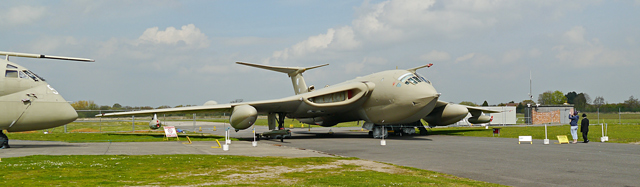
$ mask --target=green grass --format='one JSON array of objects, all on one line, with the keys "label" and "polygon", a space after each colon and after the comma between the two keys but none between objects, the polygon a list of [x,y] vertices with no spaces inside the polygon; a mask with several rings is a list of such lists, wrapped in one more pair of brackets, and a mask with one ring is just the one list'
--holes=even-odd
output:
[{"label": "green grass", "polygon": [[[136,131],[146,131],[150,130],[148,125],[149,121],[139,122],[137,119],[132,128],[132,121],[114,121],[92,122],[73,122],[66,125],[67,129],[67,132],[122,132],[135,130]],[[65,126],[61,126],[53,128],[44,130],[49,132],[58,133],[65,133]]]},{"label": "green grass", "polygon": [[[360,160],[353,158],[323,157],[297,158],[261,157],[206,155],[86,155],[52,156],[37,155],[24,157],[4,158],[0,164],[2,168],[0,186],[174,186],[178,185],[199,186],[428,186],[500,186],[500,185],[467,179],[430,171]],[[381,165],[388,170],[374,170],[370,164]]]},{"label": "green grass", "polygon": [[[464,136],[485,137],[493,137],[492,128],[501,128],[500,136],[496,135],[495,137],[506,138],[518,138],[518,136],[532,136],[533,139],[545,139],[544,130],[544,126],[509,127],[495,126],[488,129],[481,127],[459,127],[437,128],[433,128],[429,130],[429,134],[442,135]],[[630,125],[608,124],[608,130],[609,142],[614,143],[631,143],[640,142],[640,125]],[[567,135],[568,139],[572,139],[570,132],[570,125],[563,125],[561,126],[547,126],[548,135],[548,139],[557,139],[556,135]],[[592,141],[599,141],[602,135],[601,126],[597,126],[591,125],[589,131],[588,138]],[[578,130],[579,141],[583,141],[581,132]]]}]

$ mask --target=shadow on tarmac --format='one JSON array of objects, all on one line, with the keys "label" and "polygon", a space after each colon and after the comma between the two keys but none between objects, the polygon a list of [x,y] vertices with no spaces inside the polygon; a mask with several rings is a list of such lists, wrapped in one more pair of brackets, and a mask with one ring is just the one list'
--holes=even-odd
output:
[{"label": "shadow on tarmac", "polygon": [[14,149],[18,148],[22,149],[35,148],[47,148],[64,147],[74,147],[78,145],[66,144],[25,144],[18,145],[10,144],[11,148],[9,149]]},{"label": "shadow on tarmac", "polygon": [[444,130],[432,131],[434,130],[428,131],[429,136],[430,135],[451,135],[453,136],[460,135],[460,133],[478,131],[486,131],[486,129],[458,129],[446,130],[442,129]]},{"label": "shadow on tarmac", "polygon": [[[336,132],[332,134],[325,132],[292,132],[292,136],[284,139],[284,142],[280,143],[287,143],[287,140],[296,141],[294,140],[315,139],[353,139],[374,140],[381,140],[373,138],[365,132]],[[387,140],[405,140],[428,141],[432,141],[432,139],[426,138],[429,135],[420,135],[416,134],[412,135],[405,135],[401,136],[397,135],[392,135],[390,134],[388,138],[384,138]],[[276,139],[272,138],[273,139],[260,139],[263,141],[280,141],[280,139]],[[253,138],[243,138],[240,140],[249,141],[253,141]]]}]

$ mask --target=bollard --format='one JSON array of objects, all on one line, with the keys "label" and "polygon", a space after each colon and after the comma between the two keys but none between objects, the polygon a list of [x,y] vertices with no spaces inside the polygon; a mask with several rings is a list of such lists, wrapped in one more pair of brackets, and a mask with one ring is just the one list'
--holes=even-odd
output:
[{"label": "bollard", "polygon": [[225,144],[223,146],[222,144],[223,150],[224,151],[228,151],[229,149],[229,145]]},{"label": "bollard", "polygon": [[381,140],[381,144],[380,142],[381,146],[385,146],[386,145],[386,141],[384,140],[385,139]]},{"label": "bollard", "polygon": [[545,139],[543,140],[543,144],[548,145],[549,144],[549,140],[547,134],[548,134],[547,131],[547,124],[545,124]]}]

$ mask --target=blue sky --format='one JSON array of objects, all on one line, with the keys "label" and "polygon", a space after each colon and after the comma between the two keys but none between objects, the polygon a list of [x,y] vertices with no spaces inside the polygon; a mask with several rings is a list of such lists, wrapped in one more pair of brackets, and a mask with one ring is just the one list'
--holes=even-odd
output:
[{"label": "blue sky", "polygon": [[639,75],[640,65],[640,1],[431,1],[427,0],[379,1],[292,1],[180,1],[160,0],[138,1],[5,1],[0,9],[0,50],[66,56],[93,58],[96,63],[85,63],[17,58],[11,59],[43,77],[69,101],[92,100],[101,105],[158,106],[162,105],[201,104],[209,100],[225,103],[237,99],[248,101],[282,98],[293,94],[290,80],[284,74],[236,65],[234,61],[240,61],[283,66],[312,66],[327,63],[331,65],[304,73],[307,83],[318,87],[334,84],[360,76],[397,67],[406,69],[430,63],[435,66],[417,71],[432,81],[442,100],[453,102],[470,101],[480,104],[486,100],[491,104],[528,99],[529,89],[529,72],[532,72],[534,101],[543,91],[584,92],[594,98],[601,95],[609,103],[623,102],[631,96],[640,97]]}]

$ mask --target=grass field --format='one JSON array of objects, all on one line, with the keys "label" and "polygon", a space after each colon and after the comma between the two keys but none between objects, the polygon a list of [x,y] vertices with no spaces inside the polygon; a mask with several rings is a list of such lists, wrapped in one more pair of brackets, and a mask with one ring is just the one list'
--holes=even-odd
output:
[{"label": "grass field", "polygon": [[261,157],[207,155],[143,155],[139,156],[119,155],[89,155],[49,156],[38,155],[25,157],[5,158],[0,163],[3,172],[0,172],[0,186],[174,186],[178,185],[201,186],[382,186],[500,186],[495,184],[472,180],[435,172],[350,158],[327,157],[295,158]]},{"label": "grass field", "polygon": [[[10,140],[26,140],[49,141],[80,142],[144,142],[163,141],[164,137],[164,130],[150,130],[148,126],[148,122],[136,122],[133,128],[136,131],[132,131],[132,126],[131,122],[115,121],[106,121],[104,122],[74,122],[66,125],[68,133],[64,133],[64,126],[44,130],[12,133],[6,133]],[[179,137],[186,141],[186,135],[193,141],[207,141],[224,140],[224,137],[212,135],[191,132],[189,133],[178,133]],[[232,140],[238,140],[233,137]]]}]

